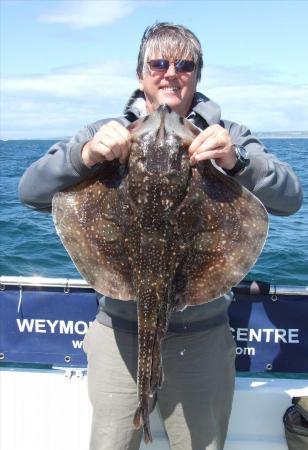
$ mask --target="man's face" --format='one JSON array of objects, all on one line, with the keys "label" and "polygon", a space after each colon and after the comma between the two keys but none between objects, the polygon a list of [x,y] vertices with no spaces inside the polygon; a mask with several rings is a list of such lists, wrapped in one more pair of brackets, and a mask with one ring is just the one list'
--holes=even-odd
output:
[{"label": "man's face", "polygon": [[[146,100],[147,111],[150,113],[157,109],[159,105],[166,103],[176,112],[184,118],[187,114],[191,105],[194,94],[195,94],[197,82],[197,73],[196,69],[192,72],[176,72],[174,64],[170,64],[168,70],[164,71],[157,71],[153,70],[147,65],[146,69],[143,74],[143,78],[139,78],[139,87],[144,93]],[[164,57],[160,55],[154,54],[149,60],[159,59]],[[169,60],[171,63],[181,58],[164,58]]]}]

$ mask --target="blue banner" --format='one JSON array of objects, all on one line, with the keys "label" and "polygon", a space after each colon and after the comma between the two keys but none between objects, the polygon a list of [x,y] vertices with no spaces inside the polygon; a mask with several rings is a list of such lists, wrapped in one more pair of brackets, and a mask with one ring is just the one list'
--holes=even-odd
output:
[{"label": "blue banner", "polygon": [[[96,295],[91,289],[71,288],[67,294],[63,288],[50,288],[7,286],[0,293],[0,362],[18,364],[42,364],[52,366],[86,368],[86,357],[81,347],[84,336],[95,317],[97,309]],[[229,308],[231,330],[237,345],[236,367],[238,371],[265,372],[308,373],[308,296],[287,296],[255,295],[235,293],[235,300]]]},{"label": "blue banner", "polygon": [[229,308],[230,326],[237,345],[236,354],[236,367],[238,371],[263,372],[308,373],[308,295],[242,295],[236,294],[235,300]]},{"label": "blue banner", "polygon": [[63,288],[37,288],[23,287],[21,291],[18,286],[7,286],[5,290],[0,292],[0,355],[2,362],[17,363],[44,364],[63,367],[86,367],[86,356],[82,349],[82,343],[84,336],[95,317],[97,309],[97,303],[95,293],[90,289],[78,289],[70,288],[69,292],[65,293]]}]

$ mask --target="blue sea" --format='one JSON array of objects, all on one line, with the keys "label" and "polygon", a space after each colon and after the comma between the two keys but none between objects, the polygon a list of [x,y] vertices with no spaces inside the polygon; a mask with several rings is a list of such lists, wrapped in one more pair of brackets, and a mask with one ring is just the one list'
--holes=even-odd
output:
[{"label": "blue sea", "polygon": [[[55,141],[29,140],[0,141],[0,206],[0,275],[14,275],[31,276],[36,275],[49,277],[72,278],[81,278],[63,247],[55,231],[50,214],[38,213],[23,206],[19,201],[17,191],[19,179],[26,168],[35,160],[42,156]],[[308,202],[306,198],[300,211],[290,217],[280,217],[270,216],[270,229],[268,239],[262,254],[254,267],[246,278],[269,282],[277,285],[308,286]],[[304,192],[308,193],[308,139],[263,139],[269,150],[282,160],[290,163],[302,181]]]}]

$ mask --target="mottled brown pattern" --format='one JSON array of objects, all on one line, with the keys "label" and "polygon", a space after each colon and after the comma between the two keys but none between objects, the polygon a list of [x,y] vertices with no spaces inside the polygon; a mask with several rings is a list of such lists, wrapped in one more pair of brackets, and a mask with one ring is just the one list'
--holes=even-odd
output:
[{"label": "mottled brown pattern", "polygon": [[149,420],[149,398],[153,396],[163,379],[161,365],[160,344],[166,333],[171,312],[189,305],[195,305],[211,301],[221,296],[242,279],[255,262],[262,249],[267,234],[268,222],[266,210],[258,199],[235,181],[218,170],[208,161],[192,168],[189,163],[187,149],[199,130],[186,120],[181,119],[166,106],[162,106],[154,113],[130,125],[133,141],[130,157],[127,166],[120,166],[118,162],[105,163],[94,177],[55,195],[53,202],[53,215],[56,228],[65,247],[82,275],[95,290],[111,297],[124,300],[136,299],[138,307],[139,345],[138,378],[138,392],[139,404],[133,421],[137,429],[143,426],[145,442],[151,440]]}]

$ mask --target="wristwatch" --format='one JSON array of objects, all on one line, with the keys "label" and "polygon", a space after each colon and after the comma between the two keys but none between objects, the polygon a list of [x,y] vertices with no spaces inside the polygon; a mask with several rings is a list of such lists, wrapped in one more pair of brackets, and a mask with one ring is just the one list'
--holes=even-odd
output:
[{"label": "wristwatch", "polygon": [[237,160],[235,166],[231,169],[225,169],[225,172],[230,175],[234,175],[242,170],[246,167],[247,167],[250,161],[249,157],[248,152],[245,147],[238,145],[234,144],[233,147],[236,157]]}]

